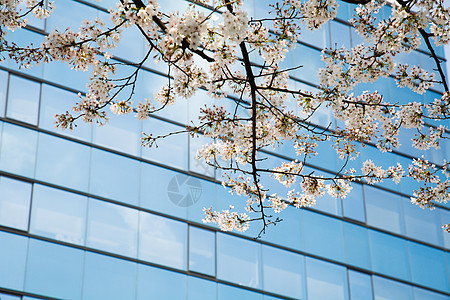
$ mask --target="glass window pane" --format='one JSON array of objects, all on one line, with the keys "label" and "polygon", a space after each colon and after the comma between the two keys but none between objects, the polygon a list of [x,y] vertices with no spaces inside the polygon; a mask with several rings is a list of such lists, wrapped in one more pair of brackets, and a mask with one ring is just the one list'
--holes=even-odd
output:
[{"label": "glass window pane", "polygon": [[445,253],[446,252],[423,245],[412,242],[408,242],[409,259],[411,268],[411,273],[413,282],[425,286],[444,291],[448,291],[448,284]]},{"label": "glass window pane", "polygon": [[28,244],[28,238],[21,236],[0,231],[0,281],[0,287],[15,290],[23,290],[24,281],[25,275],[26,259]]},{"label": "glass window pane", "polygon": [[364,188],[364,192],[366,204],[367,223],[372,226],[397,233],[404,233],[402,211],[402,205],[403,199],[398,195],[370,186],[365,185]]},{"label": "glass window pane", "polygon": [[361,268],[370,269],[370,254],[369,247],[368,230],[364,227],[349,223],[345,222],[343,223],[344,229],[346,261],[346,262],[350,264]]},{"label": "glass window pane", "polygon": [[261,238],[264,240],[298,250],[302,250],[302,211],[294,207],[290,206],[284,210],[280,216],[284,220],[277,224],[275,228],[270,228],[266,232]]},{"label": "glass window pane", "polygon": [[355,300],[372,300],[372,291],[371,276],[367,274],[362,273],[351,270],[348,271],[349,283],[350,295],[350,299]]},{"label": "glass window pane", "polygon": [[140,135],[142,131],[141,126],[141,122],[136,118],[134,114],[130,114],[118,116],[110,112],[108,122],[102,126],[93,126],[93,142],[96,144],[137,156],[139,155],[140,148]]},{"label": "glass window pane", "polygon": [[[251,287],[257,288],[261,288],[260,269],[261,260],[260,258],[261,254],[260,245],[259,243],[249,241],[221,233],[217,233],[217,277],[224,280]],[[235,271],[239,269],[239,273]]]},{"label": "glass window pane", "polygon": [[137,300],[159,299],[164,300],[185,299],[186,295],[186,275],[164,270],[162,269],[138,264]]},{"label": "glass window pane", "polygon": [[[185,170],[187,169],[188,149],[188,137],[186,133],[170,136],[156,141],[156,146],[155,144],[151,147],[146,146],[142,148],[142,157],[154,161]],[[186,130],[182,127],[153,118],[143,121],[143,132],[154,137],[172,132],[176,132]]]},{"label": "glass window pane", "polygon": [[151,214],[140,212],[139,239],[139,252],[138,257],[140,259],[171,267],[185,270],[187,267],[187,224]]},{"label": "glass window pane", "polygon": [[371,230],[369,230],[370,251],[371,255],[373,271],[392,276],[400,279],[409,280],[410,276],[407,251],[406,246],[406,241],[402,239],[382,233]]},{"label": "glass window pane", "polygon": [[186,206],[199,200],[199,188],[202,188],[200,181],[193,179],[189,176],[168,169],[145,163],[142,164],[140,191],[140,206],[151,210],[168,214],[182,218],[186,218]]},{"label": "glass window pane", "polygon": [[133,209],[93,199],[89,199],[88,215],[87,246],[98,249],[136,258],[137,242],[138,220],[138,211]]},{"label": "glass window pane", "polygon": [[240,299],[251,300],[262,300],[262,294],[250,291],[235,287],[223,284],[218,284],[218,300]]},{"label": "glass window pane", "polygon": [[17,180],[12,179],[5,177],[0,177],[0,224],[4,226],[11,227],[23,230],[28,230],[28,223],[31,194],[31,184]]},{"label": "glass window pane", "polygon": [[373,276],[373,280],[374,300],[390,300],[409,299],[413,299],[412,291],[412,287],[406,284],[390,280],[376,276]]},{"label": "glass window pane", "polygon": [[0,117],[4,117],[5,113],[6,97],[7,88],[8,82],[8,72],[1,70],[0,71]]},{"label": "glass window pane", "polygon": [[350,30],[349,26],[333,21],[330,22],[330,26],[331,46],[334,48],[341,48],[342,46],[346,48],[346,49],[350,49],[351,45],[350,40]]},{"label": "glass window pane", "polygon": [[85,266],[83,286],[83,299],[107,299],[111,300],[134,299],[136,294],[136,272],[137,264],[135,263],[111,257],[90,252],[86,252],[85,259]]},{"label": "glass window pane", "polygon": [[[345,261],[344,245],[342,221],[316,213],[308,211],[303,211],[303,222],[304,250],[307,252],[333,259],[341,261]],[[333,244],[333,247],[328,246]],[[320,239],[316,238],[320,236]]]},{"label": "glass window pane", "polygon": [[215,277],[215,232],[194,227],[190,225],[189,230],[189,270],[210,275]]},{"label": "glass window pane", "polygon": [[448,296],[441,294],[440,294],[423,289],[415,287],[413,287],[414,296],[414,300],[448,300]]},{"label": "glass window pane", "polygon": [[76,93],[68,91],[48,85],[44,84],[42,86],[39,121],[39,127],[51,131],[57,132],[61,134],[87,141],[91,141],[92,131],[92,127],[95,126],[84,122],[80,119],[76,121],[76,127],[72,130],[64,130],[55,127],[55,114],[61,114],[67,111],[72,111],[72,107],[79,99]]},{"label": "glass window pane", "polygon": [[304,256],[294,253],[272,247],[263,245],[262,248],[263,274],[264,281],[263,286],[264,290],[298,299],[303,299],[306,294],[304,283]]},{"label": "glass window pane", "polygon": [[57,298],[68,299],[81,299],[83,267],[84,261],[84,251],[65,246],[55,244],[32,239],[30,239],[27,266],[26,282],[25,289],[27,292],[46,295]]},{"label": "glass window pane", "polygon": [[35,125],[37,125],[40,94],[40,85],[39,83],[15,76],[10,76],[8,94],[7,110],[6,115],[7,117]]},{"label": "glass window pane", "polygon": [[1,142],[0,168],[5,171],[32,178],[34,175],[36,155],[37,133],[36,131],[5,123],[3,125],[3,134]]},{"label": "glass window pane", "polygon": [[[450,218],[450,211],[440,208],[436,209],[439,211],[440,219],[440,224],[446,224],[449,222]],[[450,249],[450,234],[445,231],[446,230],[441,229],[441,233],[443,237],[444,245],[445,248]]]},{"label": "glass window pane", "polygon": [[217,297],[217,286],[216,282],[211,281],[198,278],[190,276],[188,276],[188,285],[187,300],[215,300]]},{"label": "glass window pane", "polygon": [[85,228],[86,218],[87,198],[79,195],[35,184],[33,191],[32,211],[30,225],[30,232],[42,236],[80,245],[84,245],[85,241]]},{"label": "glass window pane", "polygon": [[363,190],[362,185],[353,183],[351,192],[342,200],[343,209],[343,213],[344,217],[350,218],[361,222],[365,222],[365,210],[364,205]]},{"label": "glass window pane", "polygon": [[12,295],[8,294],[0,293],[0,299],[3,300],[21,300],[21,297],[20,296]]},{"label": "glass window pane", "polygon": [[348,299],[348,290],[346,268],[336,265],[312,258],[306,257],[306,266],[307,284],[308,300],[313,300],[332,299],[337,300],[344,299]]},{"label": "glass window pane", "polygon": [[439,213],[437,210],[423,209],[416,205],[410,203],[409,199],[405,199],[404,207],[405,217],[405,224],[406,232],[407,236],[436,245],[442,246],[443,244],[441,232],[441,226],[439,220]]},{"label": "glass window pane", "polygon": [[138,161],[100,150],[92,149],[90,183],[90,191],[94,194],[134,205],[138,204],[140,163]]},{"label": "glass window pane", "polygon": [[202,134],[197,137],[193,137],[189,136],[189,170],[196,173],[211,177],[215,177],[215,171],[213,167],[209,165],[203,160],[197,158],[197,151],[203,147],[203,146],[208,144],[212,142],[211,138],[204,137]]},{"label": "glass window pane", "polygon": [[[23,28],[20,30],[16,30],[13,32],[8,32],[8,35],[6,37],[7,40],[12,41],[19,47],[25,48],[31,44],[38,47],[43,43],[45,39],[45,35]],[[1,64],[18,72],[27,74],[38,77],[42,77],[43,69],[44,64],[34,65],[30,68],[25,68],[21,67],[19,63],[5,55],[6,57],[5,62]],[[66,69],[68,69],[67,64],[66,65]],[[49,63],[45,66],[50,65]]]},{"label": "glass window pane", "polygon": [[36,168],[36,178],[45,181],[55,184],[82,191],[88,191],[90,156],[90,148],[84,145],[49,135],[40,133],[39,137]]}]

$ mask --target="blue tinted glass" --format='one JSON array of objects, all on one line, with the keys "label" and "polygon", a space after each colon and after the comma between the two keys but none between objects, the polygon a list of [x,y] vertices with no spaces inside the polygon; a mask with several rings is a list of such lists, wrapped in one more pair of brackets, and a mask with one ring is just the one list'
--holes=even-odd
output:
[{"label": "blue tinted glass", "polygon": [[170,214],[177,217],[186,218],[186,207],[193,204],[199,200],[199,194],[202,195],[202,185],[200,181],[189,176],[150,164],[142,163],[140,168],[142,168],[140,190],[140,206],[155,211]]},{"label": "blue tinted glass", "polygon": [[[261,260],[260,257],[261,255],[260,244],[224,234],[219,232],[216,237],[217,237],[217,277],[224,280],[252,287],[257,288],[261,288],[260,269]],[[239,269],[239,273],[235,271]]]},{"label": "blue tinted glass", "polygon": [[44,84],[43,83],[42,88],[40,107],[39,127],[50,131],[54,131],[61,134],[87,141],[91,141],[92,129],[93,125],[86,123],[79,119],[75,122],[76,126],[73,130],[67,130],[57,129],[55,126],[55,114],[62,114],[67,111],[71,111],[74,104],[79,101],[79,99],[76,93],[71,92],[58,88]]},{"label": "blue tinted glass", "polygon": [[263,289],[266,291],[299,299],[303,299],[306,294],[304,283],[304,257],[301,255],[283,250],[268,246],[263,245],[262,248],[263,276]]},{"label": "blue tinted glass", "polygon": [[43,74],[44,79],[65,86],[69,86],[80,91],[86,91],[86,83],[88,83],[89,75],[91,74],[90,70],[86,71],[78,71],[70,68],[66,62],[54,61],[48,64],[45,64],[45,68]]},{"label": "blue tinted glass", "polygon": [[[192,204],[187,206],[188,220],[196,222],[201,224],[205,216],[202,208],[207,207],[215,206],[216,202],[216,195],[218,189],[223,189],[223,186],[210,181],[197,178],[190,176],[187,182],[188,186],[190,185],[189,189],[186,191],[190,193],[192,201]],[[197,188],[200,187],[200,189]]]},{"label": "blue tinted glass", "polygon": [[189,270],[210,275],[215,277],[215,234],[213,231],[205,230],[191,226],[189,228]]},{"label": "blue tinted glass", "polygon": [[266,232],[262,237],[262,239],[267,241],[288,247],[298,250],[303,250],[302,243],[302,212],[303,211],[291,206],[285,209],[280,215],[282,222],[278,223],[275,228],[269,228]]},{"label": "blue tinted glass", "polygon": [[189,170],[193,172],[198,173],[210,177],[215,177],[215,171],[213,167],[209,165],[202,159],[197,159],[197,151],[205,145],[209,144],[214,141],[210,138],[204,137],[202,134],[197,137],[189,137]]},{"label": "blue tinted glass", "polygon": [[0,282],[0,287],[15,290],[23,290],[26,263],[26,259],[28,244],[28,238],[4,232],[0,232]]},{"label": "blue tinted glass", "polygon": [[349,269],[348,273],[349,283],[350,295],[350,299],[355,300],[372,300],[372,291],[371,276],[363,273],[357,272]]},{"label": "blue tinted glass", "polygon": [[[345,261],[344,246],[344,236],[343,232],[342,221],[316,213],[307,211],[303,211],[303,222],[304,250],[309,253],[313,253],[327,258],[335,259],[341,261]],[[333,248],[329,246],[333,244]],[[319,235],[321,238],[317,238]]]},{"label": "blue tinted glass", "polygon": [[20,300],[21,298],[22,297],[8,294],[0,293],[0,299],[3,300]]},{"label": "blue tinted glass", "polygon": [[10,76],[8,94],[7,110],[6,115],[7,117],[35,125],[37,125],[40,94],[40,83],[32,81],[15,76]]},{"label": "blue tinted glass", "polygon": [[[438,211],[439,211],[440,219],[440,224],[445,224],[449,223],[450,217],[450,211],[448,210],[443,209],[439,208]],[[442,229],[441,228],[441,233],[443,237],[444,243],[444,247],[448,249],[450,249],[450,234],[445,231]]]},{"label": "blue tinted glass", "polygon": [[90,148],[86,146],[60,138],[40,133],[37,153],[36,174],[36,178],[45,181],[82,191],[88,191],[89,175],[90,153]]},{"label": "blue tinted glass", "polygon": [[[188,137],[186,133],[178,134],[157,140],[155,144],[151,147],[145,145],[142,149],[142,157],[154,161],[166,164],[178,168],[186,170],[188,161]],[[153,118],[150,118],[143,122],[143,132],[154,137],[155,137],[167,134],[171,132],[176,132],[185,130],[183,127],[179,126]]]},{"label": "blue tinted glass", "polygon": [[343,213],[344,217],[350,218],[361,222],[365,222],[365,213],[363,193],[362,185],[353,183],[351,192],[342,200],[343,209]]},{"label": "blue tinted glass", "polygon": [[[121,39],[117,48],[110,50],[113,55],[127,60],[135,62],[139,62],[143,59],[144,55],[144,51],[148,50],[148,48],[144,46],[144,38],[142,34],[137,27],[133,26],[133,27],[124,28]],[[126,76],[130,76],[132,73],[132,71],[129,72],[131,73]]]},{"label": "blue tinted glass", "polygon": [[113,300],[134,299],[136,294],[136,273],[137,264],[132,262],[127,261],[90,252],[86,252],[85,259],[85,266],[83,286],[83,299],[108,299]]},{"label": "blue tinted glass", "polygon": [[406,284],[401,283],[383,278],[377,276],[373,276],[373,280],[374,300],[390,300],[409,299],[413,299],[412,291],[412,287]]},{"label": "blue tinted glass", "polygon": [[[322,54],[318,50],[301,45],[297,45],[295,49],[291,51],[293,58],[293,63],[290,67],[301,65],[304,66],[294,71],[291,71],[290,74],[296,78],[308,81],[310,83],[318,83],[318,79],[317,75],[318,69],[325,66],[320,56]],[[303,31],[307,33],[307,30]],[[313,34],[317,34],[314,31]]]},{"label": "blue tinted glass", "polygon": [[137,156],[139,155],[140,148],[140,135],[142,131],[141,127],[142,123],[136,118],[134,114],[129,114],[118,116],[110,113],[108,122],[102,126],[93,126],[93,142],[96,144],[120,151]]},{"label": "blue tinted glass", "polygon": [[8,72],[1,70],[0,71],[0,117],[4,117],[5,111],[6,100],[6,96],[8,81]]},{"label": "blue tinted glass", "polygon": [[356,225],[350,223],[344,222],[343,224],[344,228],[345,244],[346,262],[352,265],[357,266],[363,268],[370,269],[370,256],[369,247],[368,232],[366,228]]},{"label": "blue tinted glass", "polygon": [[348,299],[348,290],[346,269],[340,266],[315,259],[306,257],[307,292],[309,300],[336,299],[334,300]]},{"label": "blue tinted glass", "polygon": [[28,222],[31,194],[31,184],[5,177],[0,177],[0,224],[4,226],[11,227],[23,230],[28,230]]},{"label": "blue tinted glass", "polygon": [[151,214],[140,212],[139,237],[139,252],[138,257],[143,260],[171,267],[185,270],[187,267],[187,224],[182,222],[177,221]]},{"label": "blue tinted glass", "polygon": [[93,20],[97,15],[96,10],[90,7],[74,1],[66,0],[59,0],[56,4],[53,12],[47,20],[47,30],[51,31],[56,27],[60,30],[64,30],[65,28],[70,27],[70,30],[77,32],[82,23],[83,19]]},{"label": "blue tinted glass", "polygon": [[441,233],[442,231],[441,226],[439,220],[439,214],[437,210],[423,209],[416,205],[410,203],[409,199],[405,199],[404,207],[405,217],[405,224],[406,232],[407,236],[423,241],[433,244],[442,246],[443,242]]},{"label": "blue tinted glass", "polygon": [[214,282],[190,276],[188,276],[188,287],[187,300],[215,300],[217,297],[217,284]]},{"label": "blue tinted glass", "polygon": [[[19,47],[25,48],[31,44],[33,48],[36,47],[40,47],[41,43],[45,41],[45,36],[30,30],[24,29],[19,30],[15,30],[14,32],[8,32],[8,35],[6,37],[7,40],[12,41]],[[16,71],[38,77],[41,77],[43,72],[43,64],[35,65],[29,68],[24,68],[18,63],[6,55],[5,63],[2,64]]]},{"label": "blue tinted glass", "polygon": [[262,294],[257,293],[246,290],[239,288],[226,285],[222,284],[218,284],[218,300],[240,299],[251,300],[262,300]]},{"label": "blue tinted glass", "polygon": [[2,170],[24,176],[29,177],[34,177],[36,153],[37,133],[38,132],[21,127],[5,123],[3,126],[3,134],[1,144],[0,167]]},{"label": "blue tinted glass", "polygon": [[332,22],[331,20],[330,25],[331,47],[336,48],[341,48],[342,46],[346,48],[346,49],[350,49],[351,45],[350,40],[350,27],[341,23],[333,21]]},{"label": "blue tinted glass", "polygon": [[406,241],[402,239],[382,233],[371,230],[369,230],[370,250],[372,261],[372,265],[373,271],[392,276],[400,279],[409,280],[410,276],[407,252],[406,245]]},{"label": "blue tinted glass", "polygon": [[90,191],[94,194],[131,204],[138,204],[139,184],[139,177],[140,165],[138,161],[96,149],[92,149],[90,181]]},{"label": "blue tinted glass", "polygon": [[186,275],[178,273],[144,265],[138,264],[138,271],[137,294],[137,299],[141,300],[154,299],[168,300],[177,299],[185,299],[186,295]]},{"label": "blue tinted glass", "polygon": [[366,204],[367,223],[369,225],[383,229],[397,233],[404,233],[403,216],[402,203],[404,199],[395,194],[384,191],[371,186],[366,185],[364,188],[364,192]]},{"label": "blue tinted glass", "polygon": [[39,235],[80,245],[84,245],[85,239],[86,210],[87,204],[87,198],[79,195],[35,184],[33,191],[32,211],[30,225],[30,232]]},{"label": "blue tinted glass", "polygon": [[448,296],[440,294],[426,290],[420,288],[414,287],[413,288],[414,296],[414,300],[448,300]]},{"label": "blue tinted glass", "polygon": [[[169,119],[182,124],[187,124],[187,117],[188,101],[183,98],[176,98],[175,104],[168,105],[161,110],[154,114],[161,117]],[[159,92],[159,89],[163,86],[168,84],[168,78],[157,74],[149,72],[140,72],[142,83],[141,83],[143,98],[153,98],[154,94]],[[164,63],[161,63],[155,66],[159,67],[165,68]],[[181,4],[178,0],[177,5]],[[152,65],[153,68],[155,65]]]},{"label": "blue tinted glass", "polygon": [[423,245],[412,242],[408,242],[409,261],[410,261],[412,280],[416,283],[425,286],[444,291],[448,291],[448,285],[445,252]]},{"label": "blue tinted glass", "polygon": [[133,209],[101,201],[90,199],[89,202],[88,215],[87,246],[131,257],[136,257],[137,247],[138,215],[138,211]]},{"label": "blue tinted glass", "polygon": [[25,289],[27,292],[47,295],[51,297],[66,299],[81,299],[82,279],[84,256],[84,251],[64,246],[32,239],[30,241],[29,248]]}]

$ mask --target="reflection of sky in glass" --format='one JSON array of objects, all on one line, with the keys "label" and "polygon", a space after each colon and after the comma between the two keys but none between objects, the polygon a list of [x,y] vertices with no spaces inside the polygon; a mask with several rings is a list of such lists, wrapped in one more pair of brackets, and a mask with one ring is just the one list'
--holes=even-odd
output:
[{"label": "reflection of sky in glass", "polygon": [[138,222],[138,211],[121,206],[91,199],[89,201],[87,241],[87,246],[131,257],[136,257]]},{"label": "reflection of sky in glass", "polygon": [[46,134],[40,133],[37,153],[36,174],[36,178],[45,181],[82,191],[88,191],[89,175],[90,153],[90,148],[84,145]]},{"label": "reflection of sky in glass", "polygon": [[307,287],[308,297],[309,300],[335,299],[333,300],[348,299],[347,281],[346,268],[340,266],[315,259],[309,258],[307,256],[306,261]]},{"label": "reflection of sky in glass", "polygon": [[0,177],[0,224],[4,226],[11,227],[23,230],[27,230],[28,226],[28,221],[31,192],[31,184],[16,180],[5,177]]},{"label": "reflection of sky in glass", "polygon": [[162,217],[142,212],[140,213],[139,240],[139,259],[140,259],[180,269],[186,269],[187,265],[187,259],[186,255],[187,249],[187,224]]},{"label": "reflection of sky in glass", "polygon": [[302,255],[296,254],[276,248],[263,245],[262,248],[263,274],[264,281],[263,284],[263,290],[299,299],[304,297],[305,290],[303,286],[304,270],[304,258]]},{"label": "reflection of sky in glass", "polygon": [[38,112],[40,89],[40,84],[36,82],[24,79],[20,77],[10,76],[9,85],[8,95],[7,114],[6,112],[7,117],[19,120],[28,123],[33,124],[37,124]]},{"label": "reflection of sky in glass", "polygon": [[190,226],[189,231],[189,270],[215,276],[215,233],[212,231],[205,230]]},{"label": "reflection of sky in glass", "polygon": [[87,204],[87,198],[79,195],[39,185],[35,185],[33,191],[32,214],[31,212],[30,232],[51,238],[81,245],[84,245],[85,239],[86,208]]},{"label": "reflection of sky in glass", "polygon": [[34,177],[36,153],[37,133],[38,132],[21,127],[5,123],[3,126],[3,134],[1,142],[0,169],[9,172],[28,177]]},{"label": "reflection of sky in glass", "polygon": [[[261,244],[234,237],[219,233],[217,235],[217,277],[224,280],[256,288],[261,288],[260,269],[261,258],[260,245]],[[239,273],[235,271],[239,269]]]}]

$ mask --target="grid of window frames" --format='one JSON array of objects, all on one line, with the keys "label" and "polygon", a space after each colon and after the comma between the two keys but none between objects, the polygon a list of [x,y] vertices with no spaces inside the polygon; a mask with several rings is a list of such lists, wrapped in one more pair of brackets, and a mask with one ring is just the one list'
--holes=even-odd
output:
[{"label": "grid of window frames", "polygon": [[[179,129],[197,117],[198,108],[213,101],[202,91],[188,101],[180,100],[176,105],[142,123],[132,117],[113,118],[105,126],[97,127],[81,124],[72,132],[55,130],[53,115],[68,110],[84,87],[87,74],[72,71],[62,64],[51,64],[29,69],[18,69],[14,62],[7,60],[0,68],[0,242],[0,299],[135,299],[369,299],[447,299],[449,292],[450,237],[439,228],[450,216],[450,206],[442,206],[433,211],[422,210],[409,204],[412,184],[369,186],[357,183],[349,197],[341,201],[325,197],[312,209],[287,209],[282,223],[257,241],[251,239],[259,233],[256,225],[243,235],[223,233],[202,224],[202,207],[226,208],[231,202],[238,208],[242,201],[230,194],[218,184],[219,173],[195,160],[195,152],[206,140],[180,135],[161,141],[158,149],[140,148],[141,132],[163,133]],[[304,68],[292,74],[291,82],[293,86],[314,91],[318,79],[310,76],[321,66],[320,49],[332,45],[353,46],[361,41],[349,25],[338,19],[317,33],[304,30],[302,42],[284,62],[286,66],[302,64]],[[105,9],[113,4],[113,0],[90,5],[81,1],[60,0],[54,14],[47,22],[32,20],[28,29],[11,34],[13,41],[39,44],[48,30],[56,26],[77,27],[83,18],[106,17]],[[116,59],[138,61],[145,51],[144,40],[131,28],[114,54]],[[449,156],[450,147],[445,144],[439,150],[417,153],[406,143],[413,133],[404,132],[404,147],[390,154],[391,160],[407,164],[411,157],[423,154],[433,162]],[[138,82],[153,82],[152,86],[140,84],[135,97],[153,94],[154,88],[165,82],[163,66],[147,65]],[[339,161],[326,145],[322,145],[317,158],[309,167],[318,174],[338,171]],[[377,88],[397,102],[408,98],[408,90],[396,88],[392,78],[369,86],[358,86],[359,91]],[[289,147],[267,153],[269,166],[296,156]],[[334,124],[329,111],[323,110],[312,121],[318,124]],[[367,146],[355,166],[368,157],[378,161],[375,147]],[[414,52],[413,58],[423,66],[429,63],[425,48]],[[165,9],[179,9],[188,2],[160,1]],[[255,3],[247,8],[257,17],[265,16],[262,6]],[[351,6],[341,3],[338,18],[348,18]],[[425,93],[423,102],[438,97],[440,90]],[[283,192],[283,187],[268,181],[268,187],[277,192]],[[232,105],[232,99],[226,99],[225,106]]]}]

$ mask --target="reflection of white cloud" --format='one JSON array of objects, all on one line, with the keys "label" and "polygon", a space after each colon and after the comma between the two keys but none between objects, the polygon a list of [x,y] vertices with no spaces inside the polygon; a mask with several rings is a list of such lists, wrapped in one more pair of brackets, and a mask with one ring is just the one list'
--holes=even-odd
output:
[{"label": "reflection of white cloud", "polygon": [[146,213],[141,213],[140,223],[139,258],[145,260],[170,266],[176,268],[184,268],[186,264],[186,246],[187,228],[186,224]]}]

